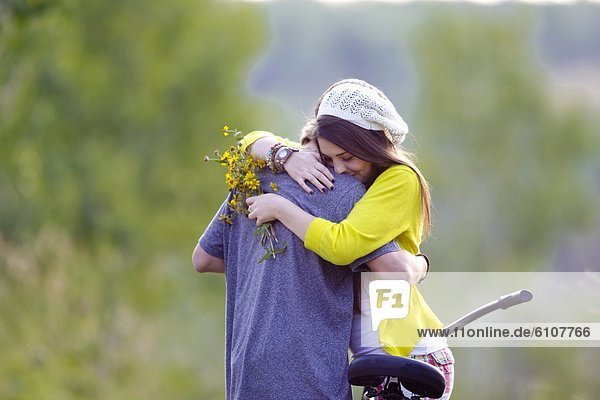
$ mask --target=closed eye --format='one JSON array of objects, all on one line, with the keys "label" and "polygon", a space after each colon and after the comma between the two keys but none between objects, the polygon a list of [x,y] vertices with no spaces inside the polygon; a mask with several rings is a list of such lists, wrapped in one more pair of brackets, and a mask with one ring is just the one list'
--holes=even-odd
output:
[{"label": "closed eye", "polygon": [[322,154],[322,159],[323,163],[329,166],[333,165],[332,164],[332,159],[330,157],[323,155]]},{"label": "closed eye", "polygon": [[353,156],[349,156],[341,159],[343,160],[341,161],[347,162],[353,159]]}]

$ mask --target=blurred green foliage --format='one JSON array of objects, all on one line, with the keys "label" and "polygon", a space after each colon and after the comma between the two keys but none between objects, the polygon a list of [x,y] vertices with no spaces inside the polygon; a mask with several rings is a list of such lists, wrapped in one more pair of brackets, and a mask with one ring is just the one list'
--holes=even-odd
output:
[{"label": "blurred green foliage", "polygon": [[260,119],[261,109],[245,92],[246,70],[264,44],[265,34],[258,11],[243,5],[211,1],[38,1],[0,2],[0,228],[0,341],[0,399],[140,398],[195,398],[221,395],[223,388],[223,277],[196,278],[190,259],[194,243],[227,191],[219,170],[202,162],[203,156],[226,143],[221,134],[221,126],[252,127]]},{"label": "blurred green foliage", "polygon": [[419,79],[414,126],[418,154],[426,174],[431,180],[436,211],[434,238],[427,243],[443,271],[505,271],[548,270],[555,253],[555,248],[569,233],[589,229],[598,213],[598,197],[594,174],[600,152],[600,139],[597,134],[598,122],[589,106],[582,102],[558,102],[542,66],[536,58],[533,40],[536,16],[532,9],[525,6],[499,12],[481,8],[465,13],[457,8],[431,12],[421,27],[413,32],[411,46]]},{"label": "blurred green foliage", "polygon": [[[198,161],[206,149],[216,145],[224,117],[231,115],[230,125],[245,123],[258,111],[244,94],[245,71],[260,42],[261,26],[247,9],[208,2],[163,4],[138,1],[81,2],[51,2],[41,14],[29,14],[20,7],[3,12],[2,37],[2,137],[3,203],[0,218],[4,235],[13,240],[25,240],[40,229],[42,223],[59,225],[69,230],[81,243],[108,242],[124,248],[137,245],[170,247],[180,243],[182,222],[191,206],[198,204],[198,191],[189,180],[198,174]],[[179,206],[167,213],[161,212],[166,204]]]},{"label": "blurred green foliage", "polygon": [[[245,87],[248,69],[267,44],[265,8],[223,1],[149,1],[0,0],[0,335],[0,399],[110,399],[219,398],[223,397],[224,287],[222,276],[195,276],[189,259],[196,240],[227,192],[220,169],[202,162],[203,156],[230,143],[220,135],[224,123],[241,130],[266,129],[289,122],[277,115],[277,108],[249,97]],[[532,44],[536,17],[529,7],[494,9],[434,5],[415,8],[386,8],[385,36],[398,29],[398,47],[381,42],[374,52],[388,52],[407,47],[417,78],[414,103],[411,146],[419,156],[419,164],[432,183],[436,218],[433,236],[423,246],[439,271],[538,270],[549,263],[559,240],[599,220],[592,170],[599,157],[598,121],[585,104],[554,101]],[[600,388],[590,377],[596,374],[588,349],[534,349],[497,352],[479,349],[458,349],[456,399],[487,392],[482,398],[593,398]],[[302,89],[306,80],[326,80],[317,73],[337,64],[298,53],[296,57],[313,68],[307,77],[290,76],[287,67],[273,71]],[[375,75],[374,63],[349,63],[356,55],[355,45],[341,48],[344,71],[362,69]],[[323,29],[335,30],[335,9],[322,8]],[[360,49],[373,49],[367,39],[361,36]],[[343,30],[340,41],[356,35]],[[309,38],[327,36],[316,29]],[[396,78],[388,64],[385,75]],[[294,127],[285,131],[294,138]]]},{"label": "blurred green foliage", "polygon": [[[410,43],[418,78],[419,95],[415,105],[414,144],[425,175],[430,179],[435,208],[434,234],[423,246],[434,262],[437,271],[550,271],[560,242],[573,234],[591,229],[599,219],[597,173],[600,148],[598,121],[589,105],[583,102],[557,101],[543,67],[536,58],[533,40],[536,16],[529,7],[501,11],[482,8],[468,11],[447,7],[442,10],[431,10],[421,27],[412,32]],[[600,388],[595,377],[600,371],[590,360],[598,355],[598,348],[520,348],[508,349],[456,348],[454,352],[457,360],[454,398],[521,399],[595,399]],[[461,299],[449,288],[447,295],[460,306]],[[559,266],[569,271],[570,264]]]}]

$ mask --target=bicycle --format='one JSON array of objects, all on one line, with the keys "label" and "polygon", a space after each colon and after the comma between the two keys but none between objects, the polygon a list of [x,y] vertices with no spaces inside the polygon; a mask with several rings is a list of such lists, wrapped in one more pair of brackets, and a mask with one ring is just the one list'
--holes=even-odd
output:
[{"label": "bicycle", "polygon": [[[445,380],[443,374],[435,367],[422,361],[390,355],[365,355],[352,361],[349,367],[348,380],[351,385],[364,387],[363,399],[367,400],[378,396],[387,400],[418,400],[424,397],[439,398],[443,395],[445,388]],[[496,300],[486,304],[467,314],[444,328],[449,332],[455,332],[477,319],[498,309],[506,309],[529,301],[534,297],[530,291],[524,289],[500,297]],[[403,394],[402,387],[414,394],[409,398]],[[383,384],[383,388],[380,392],[376,388]]]}]

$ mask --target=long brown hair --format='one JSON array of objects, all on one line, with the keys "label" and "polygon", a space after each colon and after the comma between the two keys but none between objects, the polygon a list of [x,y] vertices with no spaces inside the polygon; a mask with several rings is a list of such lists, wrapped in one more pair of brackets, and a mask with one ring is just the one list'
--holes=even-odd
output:
[{"label": "long brown hair", "polygon": [[404,165],[416,172],[421,188],[421,195],[423,230],[423,239],[429,235],[431,227],[431,199],[429,185],[425,178],[415,164],[414,157],[411,153],[392,144],[383,131],[365,129],[343,119],[334,116],[322,115],[315,121],[310,133],[310,139],[324,138],[357,157],[372,164],[374,172],[366,184],[368,188],[382,172],[395,165]]}]

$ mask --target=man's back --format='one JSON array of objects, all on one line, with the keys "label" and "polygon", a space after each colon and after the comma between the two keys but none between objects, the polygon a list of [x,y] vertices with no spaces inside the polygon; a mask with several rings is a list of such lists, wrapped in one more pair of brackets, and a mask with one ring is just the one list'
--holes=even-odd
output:
[{"label": "man's back", "polygon": [[[228,399],[269,398],[318,399],[351,399],[350,388],[346,380],[347,366],[347,352],[351,329],[353,298],[351,268],[356,268],[366,261],[394,249],[385,247],[346,267],[333,266],[305,248],[303,242],[281,224],[273,224],[280,246],[285,241],[287,246],[285,252],[258,264],[265,252],[254,233],[258,227],[244,216],[237,216],[231,226],[214,219],[199,242],[208,254],[225,259],[227,296],[226,315],[226,378]],[[333,221],[340,221],[349,213],[353,205],[365,193],[362,184],[347,175],[336,175],[336,189],[330,192],[308,195],[286,174],[276,175],[266,172],[260,177],[265,190],[271,181],[279,187],[278,193],[292,201],[311,214]],[[218,214],[225,210],[225,202]]]}]

